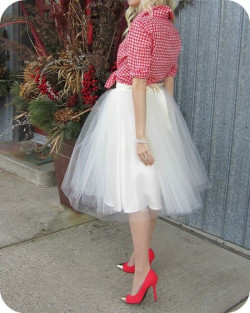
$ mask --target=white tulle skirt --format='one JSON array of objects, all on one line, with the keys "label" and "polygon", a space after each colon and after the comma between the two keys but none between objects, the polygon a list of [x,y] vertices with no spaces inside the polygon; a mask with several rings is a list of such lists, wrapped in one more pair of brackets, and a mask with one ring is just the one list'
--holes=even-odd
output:
[{"label": "white tulle skirt", "polygon": [[75,210],[108,220],[126,221],[133,216],[140,219],[172,215],[178,216],[188,214],[203,207],[201,192],[206,189],[211,187],[202,159],[192,139],[188,128],[180,110],[173,97],[169,95],[162,83],[148,85],[146,89],[146,135],[149,140],[149,147],[155,162],[150,166],[146,166],[139,158],[136,152],[136,137],[134,108],[131,85],[116,82],[116,87],[108,90],[100,96],[86,120],[78,137],[61,186],[62,190],[68,198],[72,206]]}]

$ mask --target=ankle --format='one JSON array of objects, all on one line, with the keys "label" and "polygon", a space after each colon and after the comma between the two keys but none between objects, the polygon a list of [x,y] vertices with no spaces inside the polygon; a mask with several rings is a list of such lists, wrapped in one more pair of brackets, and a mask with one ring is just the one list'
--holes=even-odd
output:
[{"label": "ankle", "polygon": [[149,264],[139,265],[136,264],[135,269],[135,274],[139,276],[145,276],[145,274],[147,274],[150,269],[150,264],[148,263]]}]

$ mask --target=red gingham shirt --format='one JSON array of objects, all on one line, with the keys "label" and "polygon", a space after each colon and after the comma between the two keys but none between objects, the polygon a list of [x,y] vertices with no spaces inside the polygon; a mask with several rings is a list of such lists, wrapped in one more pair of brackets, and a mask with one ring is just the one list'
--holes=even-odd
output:
[{"label": "red gingham shirt", "polygon": [[170,76],[174,77],[177,73],[178,69],[178,59],[181,47],[181,41],[179,33],[170,19],[173,17],[173,12],[169,6],[162,5],[152,7],[152,14],[147,11],[140,12],[134,19],[131,24],[128,32],[124,40],[120,43],[117,54],[117,70],[112,73],[105,84],[105,88],[110,88],[116,81],[130,85],[132,85],[133,77],[146,78],[146,84],[156,83],[164,80],[164,78]]}]

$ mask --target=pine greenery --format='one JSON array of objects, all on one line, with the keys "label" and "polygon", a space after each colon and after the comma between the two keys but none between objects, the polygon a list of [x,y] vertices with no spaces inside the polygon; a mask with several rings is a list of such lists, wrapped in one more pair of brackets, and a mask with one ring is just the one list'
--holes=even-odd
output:
[{"label": "pine greenery", "polygon": [[80,123],[71,121],[69,122],[65,125],[64,132],[66,139],[76,138],[79,134],[81,130],[81,126]]},{"label": "pine greenery", "polygon": [[10,83],[9,81],[4,80],[0,80],[0,98],[3,97],[7,96],[9,91]]},{"label": "pine greenery", "polygon": [[42,97],[32,100],[29,104],[29,106],[30,120],[32,124],[37,126],[47,132],[53,128],[54,122],[53,116],[54,112],[58,109],[58,104],[54,101],[48,98]]},{"label": "pine greenery", "polygon": [[5,104],[5,106],[9,106],[12,105],[16,107],[18,113],[19,112],[23,112],[28,111],[29,103],[25,101],[21,96],[20,98],[20,83],[16,81],[12,84],[12,85],[10,89],[10,93],[13,97],[11,102]]}]

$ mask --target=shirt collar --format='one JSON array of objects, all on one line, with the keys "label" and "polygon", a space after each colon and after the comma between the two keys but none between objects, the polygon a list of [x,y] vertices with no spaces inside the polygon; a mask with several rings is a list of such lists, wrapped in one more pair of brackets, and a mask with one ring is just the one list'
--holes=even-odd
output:
[{"label": "shirt collar", "polygon": [[[173,19],[174,15],[173,11],[172,10],[169,6],[165,5],[160,5],[156,6],[153,6],[151,10],[152,11],[152,15],[157,17],[161,17],[171,19]],[[141,17],[142,16],[145,16],[150,14],[150,11],[148,10],[147,10],[140,12]]]}]

